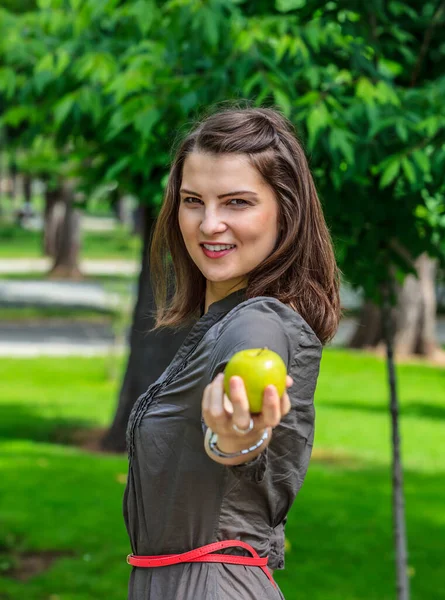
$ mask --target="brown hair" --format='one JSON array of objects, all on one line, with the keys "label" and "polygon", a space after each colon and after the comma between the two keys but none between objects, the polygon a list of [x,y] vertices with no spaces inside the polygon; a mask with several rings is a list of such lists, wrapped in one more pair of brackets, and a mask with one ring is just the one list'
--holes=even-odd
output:
[{"label": "brown hair", "polygon": [[[269,257],[247,274],[246,299],[261,296],[271,296],[290,306],[303,317],[323,344],[331,340],[337,329],[341,314],[339,292],[340,272],[336,263],[331,239],[304,152],[291,123],[277,111],[269,108],[249,108],[226,108],[208,116],[191,131],[180,144],[172,163],[163,203],[154,230],[150,253],[150,269],[156,306],[155,325],[150,331],[163,327],[178,327],[200,317],[200,310],[205,301],[206,280],[190,257],[183,241],[178,221],[179,195],[185,158],[192,152],[216,154],[244,153],[266,182],[274,191],[278,202],[280,229],[276,245]],[[167,292],[173,282],[173,297],[167,305]]]}]

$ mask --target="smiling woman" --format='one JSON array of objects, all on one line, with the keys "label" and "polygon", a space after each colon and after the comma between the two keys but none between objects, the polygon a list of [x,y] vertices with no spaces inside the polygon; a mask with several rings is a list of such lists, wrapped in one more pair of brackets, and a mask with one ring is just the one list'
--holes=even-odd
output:
[{"label": "smiling woman", "polygon": [[[289,122],[279,113],[269,109],[233,109],[215,113],[196,126],[179,146],[171,167],[164,201],[155,227],[150,256],[151,276],[156,299],[155,328],[179,327],[191,321],[193,326],[165,372],[135,403],[128,424],[129,475],[124,500],[124,517],[133,552],[127,560],[133,566],[129,587],[129,600],[197,600],[231,600],[284,599],[272,575],[275,569],[284,569],[284,529],[288,512],[303,483],[312,451],[315,415],[313,403],[323,344],[335,334],[340,316],[339,277],[330,237],[304,153]],[[230,377],[230,397],[225,394],[221,373],[237,351],[266,348],[279,355],[286,368],[286,390],[280,395],[275,385],[265,385],[261,413],[251,416],[243,377]],[[173,277],[173,298],[167,303],[168,278]]]},{"label": "smiling woman", "polygon": [[[150,268],[156,305],[154,328],[187,326],[208,310],[211,303],[238,289],[246,287],[246,299],[262,295],[275,297],[298,312],[312,328],[324,344],[335,335],[340,316],[339,287],[339,272],[335,259],[330,236],[303,149],[297,139],[292,124],[276,111],[265,109],[225,109],[212,115],[193,129],[179,145],[171,167],[164,201],[155,227],[150,254]],[[228,254],[206,254],[200,244],[234,244],[236,249]],[[171,301],[167,301],[167,289],[175,290]],[[172,270],[166,268],[168,255],[172,257]]]}]

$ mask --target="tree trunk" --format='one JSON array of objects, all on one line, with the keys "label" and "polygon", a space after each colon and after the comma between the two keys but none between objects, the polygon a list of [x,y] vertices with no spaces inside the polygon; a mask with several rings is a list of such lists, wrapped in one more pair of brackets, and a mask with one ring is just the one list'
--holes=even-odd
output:
[{"label": "tree trunk", "polygon": [[[411,274],[407,275],[402,286],[398,286],[397,293],[397,307],[391,308],[392,318],[396,324],[394,343],[394,353],[398,357],[416,354],[433,358],[441,351],[436,339],[436,311],[435,280],[437,261],[429,258],[426,254],[422,254],[414,262],[418,274],[418,278]],[[352,348],[381,347],[383,341],[383,333],[381,315],[378,307],[370,301],[366,301],[362,309],[358,325],[348,345]]]},{"label": "tree trunk", "polygon": [[18,182],[18,171],[16,163],[14,159],[12,159],[10,164],[9,171],[10,183],[9,192],[9,196],[11,199],[14,207],[16,207],[17,202],[19,189]]},{"label": "tree trunk", "polygon": [[431,258],[425,253],[416,258],[415,265],[418,273],[419,279],[410,274],[406,278],[399,294],[397,332],[395,338],[395,350],[397,355],[420,354],[430,356],[434,354],[438,348],[436,337],[436,300],[434,284],[437,266],[437,261]]},{"label": "tree trunk", "polygon": [[23,185],[24,201],[26,206],[26,210],[28,213],[32,211],[31,202],[32,204],[32,178],[28,175],[24,175],[23,178]]},{"label": "tree trunk", "polygon": [[138,235],[143,236],[143,224],[144,222],[143,207],[140,203],[133,209],[133,225],[132,232],[134,235]]},{"label": "tree trunk", "polygon": [[131,231],[133,228],[133,222],[132,205],[131,198],[128,196],[119,194],[119,195],[115,202],[115,213],[119,223]]},{"label": "tree trunk", "polygon": [[400,446],[399,417],[399,408],[393,350],[393,339],[389,282],[383,289],[382,321],[384,338],[387,356],[388,377],[390,392],[390,407],[392,431],[392,491],[394,536],[396,563],[396,584],[398,600],[409,600],[410,592],[409,581],[407,569],[407,558],[408,554],[407,547],[404,494],[403,483],[403,473]]},{"label": "tree trunk", "polygon": [[58,187],[55,189],[45,189],[45,196],[44,218],[43,231],[43,255],[55,258],[56,252],[56,244],[57,230],[63,221],[63,218],[65,210],[61,198],[63,191]]},{"label": "tree trunk", "polygon": [[381,313],[377,305],[370,301],[366,300],[362,307],[357,327],[348,345],[351,348],[358,348],[374,347],[379,343],[382,338],[382,332]]},{"label": "tree trunk", "polygon": [[75,279],[82,278],[78,264],[79,260],[80,242],[80,212],[73,207],[73,193],[68,185],[64,185],[62,198],[63,202],[59,205],[63,213],[63,219],[60,226],[57,230],[55,238],[56,240],[56,247],[53,267],[48,275],[52,278]]},{"label": "tree trunk", "polygon": [[126,448],[126,430],[129,416],[134,403],[139,396],[158,378],[169,364],[190,330],[191,326],[175,330],[166,328],[156,332],[146,333],[154,325],[154,318],[148,315],[154,308],[154,302],[149,270],[149,251],[151,236],[151,232],[156,219],[150,215],[150,209],[146,208],[140,212],[143,225],[143,242],[141,271],[139,276],[138,295],[134,311],[130,337],[130,352],[113,423],[101,443],[102,449],[115,452],[124,452]]}]

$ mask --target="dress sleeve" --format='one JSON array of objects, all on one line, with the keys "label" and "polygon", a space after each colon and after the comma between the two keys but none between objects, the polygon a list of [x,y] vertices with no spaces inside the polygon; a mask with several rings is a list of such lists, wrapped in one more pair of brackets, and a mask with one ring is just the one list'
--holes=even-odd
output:
[{"label": "dress sleeve", "polygon": [[[291,356],[291,343],[281,318],[270,305],[264,305],[247,307],[234,316],[218,336],[209,360],[207,375],[207,383],[211,382],[219,373],[224,371],[227,363],[234,354],[245,349],[266,347],[279,354],[286,366],[286,370],[288,373]],[[228,467],[238,477],[245,476],[254,481],[262,481],[267,466],[268,447],[251,461],[239,465]],[[202,420],[203,429],[205,433],[206,427]]]},{"label": "dress sleeve", "polygon": [[209,384],[223,370],[233,354],[242,349],[266,346],[280,355],[285,363],[287,371],[293,378],[294,383],[288,391],[292,409],[283,418],[278,426],[274,428],[269,446],[252,461],[239,465],[228,467],[235,476],[243,479],[253,485],[261,485],[265,490],[276,513],[275,527],[282,522],[302,485],[310,460],[314,435],[315,410],[313,402],[322,352],[322,344],[304,320],[297,315],[291,322],[286,319],[286,325],[272,303],[240,311],[224,329],[218,337],[210,357],[208,380]]},{"label": "dress sleeve", "polygon": [[290,361],[291,345],[282,321],[277,313],[263,306],[252,306],[244,309],[234,316],[232,320],[228,322],[217,338],[209,359],[208,372],[208,384],[221,372],[224,371],[227,363],[235,353],[245,349],[266,347],[279,354],[288,369]]}]

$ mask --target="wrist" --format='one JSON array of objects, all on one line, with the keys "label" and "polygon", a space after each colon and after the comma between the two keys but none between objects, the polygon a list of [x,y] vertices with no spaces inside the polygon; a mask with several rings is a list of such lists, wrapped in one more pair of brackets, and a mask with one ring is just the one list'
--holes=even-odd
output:
[{"label": "wrist", "polygon": [[[255,439],[249,434],[249,438],[254,440],[253,443],[243,439],[241,444],[237,443],[235,449],[232,445],[232,439],[228,439],[229,445],[227,449],[233,448],[234,452],[224,452],[219,446],[218,436],[216,433],[216,445],[211,446],[215,441],[213,432],[208,427],[205,437],[204,447],[207,454],[214,461],[229,466],[236,466],[253,460],[269,445],[272,431],[271,427],[261,430],[263,434],[259,439]],[[258,431],[255,437],[258,438]]]},{"label": "wrist", "polygon": [[271,428],[266,428],[259,430],[253,431],[243,436],[230,436],[218,435],[218,447],[221,451],[229,454],[232,453],[238,452],[253,445],[261,439],[267,429],[269,430],[269,438],[271,434]]}]

